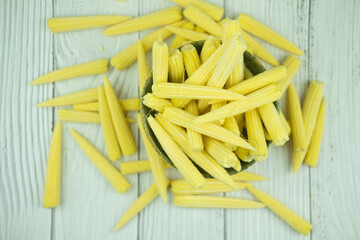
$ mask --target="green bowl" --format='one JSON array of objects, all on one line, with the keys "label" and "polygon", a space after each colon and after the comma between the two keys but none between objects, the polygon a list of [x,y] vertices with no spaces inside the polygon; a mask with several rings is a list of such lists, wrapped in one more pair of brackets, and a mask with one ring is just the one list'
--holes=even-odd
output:
[{"label": "green bowl", "polygon": [[[153,117],[158,112],[149,108],[143,104],[143,97],[148,93],[152,93],[152,88],[153,80],[152,73],[146,81],[144,88],[142,92],[141,101],[141,109],[142,121],[146,135],[147,135],[149,140],[158,154],[167,162],[172,166],[175,167],[174,165],[165,152],[161,146],[153,132],[150,127],[147,121],[146,116],[152,115]],[[244,56],[244,63],[247,68],[255,75],[256,75],[266,70],[262,65],[256,58],[256,57],[249,52],[245,51]],[[241,167],[242,165],[241,171],[245,170],[256,162],[253,160],[249,162],[245,162],[240,159],[241,163]],[[191,44],[196,48],[198,53],[200,54],[202,48],[205,41],[198,41]],[[196,166],[203,175],[208,178],[213,178],[210,175],[198,166]],[[227,172],[231,175],[239,172],[232,168],[226,168]],[[275,105],[278,109],[278,102],[274,102]],[[246,136],[246,131],[242,133]],[[272,142],[268,141],[268,145]]]}]

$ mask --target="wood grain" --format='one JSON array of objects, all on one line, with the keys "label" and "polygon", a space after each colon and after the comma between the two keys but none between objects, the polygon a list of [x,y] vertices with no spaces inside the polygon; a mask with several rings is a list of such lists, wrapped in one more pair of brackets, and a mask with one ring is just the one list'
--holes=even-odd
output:
[{"label": "wood grain", "polygon": [[47,28],[45,19],[52,16],[52,5],[43,0],[33,0],[20,3],[19,1],[6,1],[1,3],[0,12],[0,73],[1,77],[0,84],[0,205],[0,239],[50,239],[51,229],[51,210],[41,208],[47,157],[52,128],[52,112],[34,107],[36,103],[52,96],[52,85],[46,85],[34,88],[26,86],[31,80],[47,72],[52,70],[52,39]]},{"label": "wood grain", "polygon": [[359,84],[360,70],[360,17],[359,13],[360,5],[359,1],[347,1],[341,2],[333,1],[317,0],[312,2],[311,8],[310,29],[309,80],[316,79],[324,82],[324,94],[327,99],[325,127],[318,168],[311,169],[311,198],[312,220],[314,227],[312,233],[313,239],[360,239],[359,223],[360,203],[360,180],[359,175],[360,163],[357,159],[360,153],[359,129],[355,124],[360,118],[360,88]]}]

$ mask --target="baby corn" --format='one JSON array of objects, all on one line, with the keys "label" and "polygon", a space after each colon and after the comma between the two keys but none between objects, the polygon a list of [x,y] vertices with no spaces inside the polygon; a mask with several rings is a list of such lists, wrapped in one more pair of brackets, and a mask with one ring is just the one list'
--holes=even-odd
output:
[{"label": "baby corn", "polygon": [[203,45],[200,55],[201,62],[204,63],[215,51],[220,45],[220,40],[217,38],[213,36],[210,36],[210,37],[206,39]]},{"label": "baby corn", "polygon": [[325,111],[326,101],[324,98],[321,103],[316,123],[314,132],[313,132],[308,151],[305,159],[305,163],[311,167],[315,167],[316,166],[318,161],[318,157],[320,150],[321,143],[323,131],[325,115]]},{"label": "baby corn", "polygon": [[287,120],[286,119],[284,115],[280,109],[280,117],[282,121],[282,122],[284,125],[288,135],[289,137],[291,133],[291,127],[289,121]]},{"label": "baby corn", "polygon": [[264,177],[263,176],[246,171],[242,171],[242,172],[237,173],[231,176],[231,178],[235,181],[264,181],[268,179]]},{"label": "baby corn", "polygon": [[[174,39],[170,45],[169,47],[170,49],[174,49],[179,48],[186,39],[179,35],[176,35]],[[189,30],[193,30],[192,31],[195,29],[195,25],[191,22],[186,22],[188,23],[184,23],[181,27],[181,28]]]},{"label": "baby corn", "polygon": [[37,107],[51,107],[68,105],[86,103],[97,101],[97,88],[90,88],[92,89],[88,89],[68,94],[64,95],[45,101],[41,103],[37,104]]},{"label": "baby corn", "polygon": [[184,16],[192,22],[204,29],[206,32],[211,33],[211,34],[220,38],[222,37],[222,28],[212,19],[204,12],[197,7],[191,4],[185,8],[183,12]]},{"label": "baby corn", "polygon": [[237,115],[264,105],[264,104],[271,103],[277,100],[281,97],[280,94],[280,89],[278,83],[274,83],[255,91],[247,95],[249,99],[246,101],[235,101],[227,104],[220,108],[216,110],[199,116],[195,119],[195,123],[206,123],[216,121],[220,119]]},{"label": "baby corn", "polygon": [[248,141],[255,149],[255,151],[250,151],[250,153],[251,157],[257,161],[265,160],[267,158],[268,154],[268,150],[267,145],[264,134],[263,126],[257,109],[255,109],[245,112],[246,124],[246,125]]},{"label": "baby corn", "polygon": [[179,49],[171,49],[169,53],[169,60],[168,58],[169,65],[168,70],[169,74],[169,78],[170,82],[179,83],[183,83],[181,82],[185,81],[185,76],[184,71],[185,73],[184,66],[183,57]]},{"label": "baby corn", "polygon": [[244,14],[240,14],[239,17],[240,22],[243,29],[248,32],[284,50],[298,55],[304,55],[303,51],[302,51],[292,43],[288,40],[282,36],[266,26],[256,20],[248,15]]},{"label": "baby corn", "polygon": [[199,26],[195,26],[195,31],[201,33],[206,33],[204,29]]},{"label": "baby corn", "polygon": [[206,179],[206,183],[203,188],[197,189],[193,189],[191,185],[189,185],[186,181],[182,179],[177,179],[179,180],[175,180],[171,181],[171,189],[170,187],[171,192],[175,195],[181,195],[192,194],[197,195],[206,194],[221,193],[239,190],[244,189],[250,183],[245,183],[237,182],[235,183],[237,188],[235,189],[230,187],[215,179]]},{"label": "baby corn", "polygon": [[[137,57],[137,41],[126,48],[116,55],[111,59],[110,64],[118,70],[122,70],[126,68],[136,61]],[[144,51],[146,52],[151,49],[155,41],[159,39],[159,36],[161,36],[163,40],[164,40],[172,35],[172,32],[165,27],[163,27],[153,32],[152,32],[141,39],[140,39],[143,45]],[[186,21],[180,21],[178,22],[171,25],[172,26],[180,26]]]},{"label": "baby corn", "polygon": [[266,206],[261,203],[253,201],[227,197],[214,196],[200,195],[175,195],[173,205],[178,206],[196,208],[226,208],[237,209],[258,208],[262,208]]},{"label": "baby corn", "polygon": [[273,198],[257,189],[256,189],[251,186],[247,186],[247,189],[260,201],[265,205],[279,217],[301,234],[306,235],[307,235],[312,228],[311,224],[307,221],[285,206],[284,205]]},{"label": "baby corn", "polygon": [[[124,112],[125,111],[139,111],[140,109],[140,99],[136,98],[132,98],[134,99],[120,99],[119,101],[120,105]],[[73,106],[74,110],[89,111],[99,111],[99,106],[98,102],[90,102],[88,103],[78,104],[74,104]],[[97,101],[97,96],[96,99]]]},{"label": "baby corn", "polygon": [[116,135],[109,110],[106,100],[105,93],[105,91],[103,87],[98,87],[99,110],[100,119],[103,132],[105,141],[106,149],[107,147],[108,156],[110,160],[114,161],[121,157],[121,152],[119,144]]},{"label": "baby corn", "polygon": [[136,149],[134,141],[127,123],[126,119],[115,92],[110,83],[106,75],[104,75],[104,83],[105,91],[107,102],[111,116],[113,125],[116,133],[117,139],[119,143],[122,153],[126,156],[130,155],[136,152]]},{"label": "baby corn", "polygon": [[302,114],[301,106],[300,101],[295,88],[293,84],[290,84],[289,87],[288,95],[289,99],[289,107],[291,119],[291,123],[293,136],[294,146],[294,151],[305,151],[306,145],[305,129]]},{"label": "baby corn", "polygon": [[[117,224],[114,231],[117,231],[129,221],[138,213],[144,208],[159,195],[159,191],[158,190],[156,184],[154,184],[144,192],[133,204],[126,212],[121,219]],[[166,184],[167,185],[169,184],[169,180]]]},{"label": "baby corn", "polygon": [[242,36],[247,46],[247,50],[264,61],[274,66],[278,66],[280,65],[276,59],[259,43],[252,37],[244,31],[242,31]]},{"label": "baby corn", "polygon": [[73,17],[58,17],[49,19],[47,22],[48,27],[50,28],[51,32],[55,33],[87,29],[93,28],[102,27],[115,24],[131,19],[132,17],[128,16],[114,15],[105,15],[101,16],[95,16]]},{"label": "baby corn", "polygon": [[281,120],[278,112],[273,103],[268,103],[258,108],[259,113],[264,124],[272,140],[276,146],[280,146],[284,144],[289,140],[289,137],[286,130],[284,125]]},{"label": "baby corn", "polygon": [[143,95],[142,94],[142,91],[145,85],[145,83],[150,74],[148,66],[146,59],[145,51],[141,41],[140,39],[137,44],[137,53],[138,65],[139,83],[139,96]]},{"label": "baby corn", "polygon": [[252,146],[239,136],[238,136],[226,129],[214,123],[196,124],[194,120],[197,117],[185,111],[174,107],[170,108],[166,108],[164,112],[164,116],[167,120],[183,127],[192,129],[198,132],[208,136],[219,140],[225,142],[241,147],[252,150],[255,150]]},{"label": "baby corn", "polygon": [[287,57],[282,64],[287,69],[287,73],[286,77],[282,78],[279,82],[282,94],[285,92],[295,75],[299,68],[300,68],[301,62],[296,56],[292,55],[291,55]]},{"label": "baby corn", "polygon": [[[136,161],[132,161],[124,162],[120,163],[120,166],[121,172],[123,175],[134,174],[144,172],[151,171],[151,167],[150,162],[149,160],[138,160]],[[171,166],[166,162],[164,162],[164,167],[166,168],[170,168]]]},{"label": "baby corn", "polygon": [[205,183],[205,179],[199,171],[182,151],[179,147],[163,128],[161,126],[151,115],[147,119],[151,128],[161,145],[164,150],[168,156],[185,179],[190,183],[193,188],[197,189],[202,187]]},{"label": "baby corn", "polygon": [[99,113],[93,112],[81,111],[69,109],[60,109],[57,111],[59,119],[64,122],[69,122],[88,123],[100,123],[100,117]]},{"label": "baby corn", "polygon": [[222,166],[205,151],[199,152],[195,152],[191,150],[188,139],[186,131],[182,128],[168,121],[160,114],[156,115],[156,119],[180,147],[189,158],[205,171],[209,174],[216,179],[233,188],[237,188],[234,182],[229,175]]},{"label": "baby corn", "polygon": [[196,49],[193,45],[189,44],[187,44],[181,48],[181,52],[182,54],[185,67],[187,75],[190,76],[199,68],[201,64],[199,56]]},{"label": "baby corn", "polygon": [[62,137],[62,127],[60,122],[57,122],[54,128],[48,158],[47,166],[45,183],[43,197],[43,208],[50,208],[55,207],[59,204],[60,200],[60,196],[61,162]]},{"label": "baby corn", "polygon": [[[225,105],[226,105],[227,102],[226,101],[222,101],[222,102],[215,103],[211,105],[211,107],[210,111],[214,111],[219,108]],[[225,121],[225,119],[221,119],[216,122],[220,125],[224,125]]]},{"label": "baby corn", "polygon": [[160,156],[155,150],[148,139],[146,134],[144,128],[141,118],[141,114],[139,112],[137,115],[137,122],[139,127],[140,133],[142,137],[149,160],[151,169],[158,189],[162,198],[165,204],[167,201],[167,189],[168,181],[165,174],[165,165],[164,161]]},{"label": "baby corn", "polygon": [[[204,146],[202,136],[200,133],[195,131],[191,129],[187,129],[187,133],[190,147],[192,151],[197,152],[201,152],[204,148]],[[185,108],[185,112],[186,111],[196,116],[198,115],[198,110],[196,100],[192,100]]]},{"label": "baby corn", "polygon": [[[227,129],[235,134],[239,136],[241,135],[237,122],[234,116],[224,119],[224,122],[223,127]],[[236,150],[237,147],[229,144],[225,144],[227,147],[233,151]]]},{"label": "baby corn", "polygon": [[157,97],[153,94],[151,93],[147,93],[143,98],[143,104],[146,106],[159,112],[163,112],[166,107],[170,107],[173,106],[169,100],[162,98]]},{"label": "baby corn", "polygon": [[104,30],[104,36],[112,36],[127,33],[139,31],[156,27],[173,23],[182,20],[181,7],[171,7],[166,9],[161,10],[145,15],[128,20],[114,25]]},{"label": "baby corn", "polygon": [[123,193],[127,191],[130,187],[129,183],[111,163],[90,143],[74,130],[70,129],[71,134],[84,152],[87,156],[98,169],[110,183],[119,193]]},{"label": "baby corn", "polygon": [[[201,33],[196,31],[183,28],[180,27],[170,26],[165,27],[170,31],[178,36],[180,36],[185,39],[192,41],[198,41],[207,39],[207,38],[211,36],[205,33]],[[184,40],[183,42],[179,45],[184,45]]]},{"label": "baby corn", "polygon": [[227,168],[234,167],[238,159],[234,152],[233,152],[226,147],[223,143],[215,139],[204,136],[204,146],[207,152],[217,161],[224,167]]},{"label": "baby corn", "polygon": [[240,159],[245,162],[249,162],[253,160],[253,158],[250,154],[250,151],[247,149],[242,148],[238,147],[235,151],[235,153],[239,159]]},{"label": "baby corn", "polygon": [[56,70],[52,72],[46,74],[36,79],[29,83],[29,85],[35,85],[54,82],[65,80],[78,77],[85,76],[100,74],[104,73],[108,71],[108,60],[106,59],[98,59],[100,60],[96,60],[89,62],[83,63],[71,66]]},{"label": "baby corn", "polygon": [[224,12],[224,8],[221,7],[203,0],[172,0],[172,1],[181,6],[185,8],[190,4],[192,4],[194,5],[203,11],[209,16],[216,21],[219,21],[222,17]]},{"label": "baby corn", "polygon": [[163,82],[167,82],[168,78],[168,48],[166,44],[162,41],[159,40],[154,43],[152,50],[152,60],[153,82],[154,84]]},{"label": "baby corn", "polygon": [[152,86],[152,91],[155,96],[162,98],[167,98],[192,99],[218,100],[241,100],[245,102],[248,98],[242,95],[224,89],[213,87],[194,85],[187,84],[169,83],[157,83]]}]

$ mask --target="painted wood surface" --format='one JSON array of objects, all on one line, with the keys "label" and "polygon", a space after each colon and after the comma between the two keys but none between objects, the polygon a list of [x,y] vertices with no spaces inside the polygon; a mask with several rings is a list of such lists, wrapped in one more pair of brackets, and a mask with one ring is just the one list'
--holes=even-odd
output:
[{"label": "painted wood surface", "polygon": [[[73,16],[97,14],[121,14],[135,16],[141,15],[174,5],[170,0],[129,0],[124,3],[113,0],[58,0],[54,1],[40,0],[18,1],[3,0],[0,5],[0,160],[0,239],[214,239],[360,239],[360,231],[358,227],[360,208],[359,176],[360,164],[356,159],[360,154],[358,137],[360,130],[354,124],[360,117],[360,91],[358,82],[360,75],[360,26],[359,1],[351,0],[342,2],[319,0],[276,1],[224,0],[212,2],[224,7],[227,17],[234,18],[241,12],[252,15],[292,41],[305,51],[301,68],[294,81],[302,100],[310,80],[317,79],[325,82],[325,96],[328,102],[324,136],[320,157],[319,167],[313,169],[303,166],[295,176],[291,172],[291,162],[292,142],[281,148],[272,147],[267,161],[255,164],[250,170],[270,178],[268,182],[256,183],[257,187],[273,196],[313,223],[313,231],[306,237],[301,236],[266,209],[242,210],[189,209],[171,206],[171,194],[165,206],[159,197],[116,234],[112,230],[127,208],[155,181],[150,173],[127,176],[132,186],[130,192],[120,195],[113,189],[78,147],[67,129],[74,128],[107,156],[100,125],[65,123],[64,127],[61,205],[52,210],[41,208],[47,157],[53,125],[57,121],[56,110],[49,108],[37,109],[34,104],[50,98],[103,84],[102,75],[74,79],[57,83],[31,87],[26,85],[31,80],[54,69],[100,58],[110,58],[119,51],[147,34],[152,30],[112,37],[104,37],[101,29],[96,29],[56,34],[51,34],[46,25],[46,20],[54,16]],[[137,63],[122,72],[111,69],[108,75],[120,98],[138,97]],[[131,129],[138,146],[138,153],[129,157],[122,157],[120,162],[146,158],[146,153],[136,125],[132,124]],[[280,62],[286,57],[287,53],[259,40]],[[253,199],[246,191],[239,191],[225,196]],[[169,178],[176,178],[180,175],[173,170],[168,171]],[[288,117],[287,105],[283,98],[281,107]],[[129,117],[135,118],[135,113],[128,113]],[[104,51],[99,50],[100,46],[104,46]],[[148,53],[149,64],[151,59]]]}]

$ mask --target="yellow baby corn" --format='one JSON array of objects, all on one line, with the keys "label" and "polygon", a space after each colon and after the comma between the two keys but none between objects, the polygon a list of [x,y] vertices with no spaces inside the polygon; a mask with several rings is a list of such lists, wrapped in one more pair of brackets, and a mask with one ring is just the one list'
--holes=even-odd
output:
[{"label": "yellow baby corn", "polygon": [[[126,48],[116,55],[111,59],[110,64],[116,68],[118,70],[122,70],[126,68],[136,61],[137,57],[137,41]],[[152,32],[141,39],[140,39],[143,45],[144,51],[146,52],[151,49],[155,41],[159,39],[159,36],[161,36],[163,40],[164,40],[172,35],[172,32],[165,27],[164,27]],[[178,22],[171,25],[172,26],[181,26],[186,21],[180,21]]]},{"label": "yellow baby corn", "polygon": [[167,121],[161,114],[157,114],[156,119],[171,136],[189,158],[205,171],[209,174],[216,179],[233,188],[237,188],[234,182],[229,175],[222,166],[205,151],[199,152],[195,152],[191,150],[188,139],[186,131],[182,128]]},{"label": "yellow baby corn", "polygon": [[130,155],[136,152],[136,149],[134,141],[129,128],[124,114],[117,97],[115,92],[110,83],[106,75],[104,75],[104,84],[106,97],[113,124],[116,134],[122,153],[126,156]]},{"label": "yellow baby corn", "polygon": [[202,187],[205,183],[205,179],[199,171],[182,151],[179,147],[163,128],[161,126],[151,115],[147,119],[149,124],[157,139],[168,156],[185,179],[190,183],[193,188],[197,189]]},{"label": "yellow baby corn", "polygon": [[152,70],[153,82],[154,84],[162,82],[167,82],[168,78],[168,49],[167,45],[163,41],[159,40],[154,43],[152,50]]},{"label": "yellow baby corn", "polygon": [[185,111],[174,107],[166,108],[164,112],[164,116],[167,120],[183,127],[192,129],[203,134],[221,141],[235,145],[241,147],[252,150],[254,149],[252,146],[239,136],[238,136],[226,129],[214,123],[195,124],[195,119],[197,117]]},{"label": "yellow baby corn", "polygon": [[107,148],[108,156],[110,160],[114,161],[121,157],[121,152],[119,144],[116,135],[109,110],[109,108],[107,104],[105,95],[105,91],[103,87],[98,87],[99,112],[101,124],[104,136],[106,148]]},{"label": "yellow baby corn", "polygon": [[246,80],[239,83],[228,89],[230,91],[236,92],[245,95],[268,85],[272,83],[277,82],[282,79],[286,76],[287,72],[286,68],[282,66],[278,66],[254,76]]},{"label": "yellow baby corn", "polygon": [[304,55],[303,51],[301,50],[288,40],[282,36],[266,26],[256,20],[248,15],[244,14],[240,14],[239,19],[241,23],[242,28],[246,31],[274,45],[286,51],[299,55]]},{"label": "yellow baby corn", "polygon": [[43,208],[50,208],[55,207],[59,204],[60,198],[60,190],[61,160],[62,138],[62,127],[60,122],[57,122],[54,128],[48,158],[47,166],[45,183],[43,197]]},{"label": "yellow baby corn", "polygon": [[[238,126],[237,122],[234,116],[227,118],[224,119],[224,122],[223,127],[227,129],[235,134],[239,136],[241,135],[240,130]],[[236,150],[237,147],[233,145],[229,144],[226,143],[225,145],[230,149],[233,151]]]},{"label": "yellow baby corn", "polygon": [[206,31],[202,28],[199,26],[195,26],[195,29],[193,29],[197,32],[202,33],[206,33]]},{"label": "yellow baby corn", "polygon": [[268,131],[271,138],[273,142],[276,146],[280,146],[284,144],[289,140],[289,137],[286,130],[284,125],[281,120],[278,112],[273,103],[268,103],[258,108],[259,113],[264,124],[264,125]]},{"label": "yellow baby corn", "polygon": [[247,97],[227,90],[214,87],[203,86],[186,84],[170,83],[157,83],[152,86],[152,91],[155,96],[162,98],[168,98],[191,99],[196,99],[217,100],[238,100],[247,101]]},{"label": "yellow baby corn", "polygon": [[73,78],[84,76],[93,75],[104,73],[108,71],[108,60],[106,59],[98,59],[100,60],[96,60],[67,67],[53,71],[42,76],[36,79],[29,83],[29,85],[35,85],[47,83],[55,82],[68,79]]},{"label": "yellow baby corn", "polygon": [[250,151],[247,149],[242,148],[238,147],[235,151],[235,153],[239,159],[240,159],[245,162],[249,162],[253,160],[252,156],[250,155]]},{"label": "yellow baby corn", "polygon": [[190,4],[192,4],[194,5],[203,11],[213,19],[216,21],[219,21],[222,17],[224,12],[224,8],[221,7],[203,0],[172,0],[172,1],[181,6],[185,8]]},{"label": "yellow baby corn", "polygon": [[184,16],[192,22],[204,29],[206,32],[211,33],[211,34],[220,38],[222,37],[222,29],[218,24],[217,22],[210,18],[207,14],[197,7],[191,4],[185,8],[183,12]]},{"label": "yellow baby corn", "polygon": [[[198,69],[198,70],[189,77],[184,83],[184,84],[195,85],[205,85],[209,79],[213,72],[220,58],[228,46],[230,42],[231,41],[228,41],[220,46]],[[189,99],[178,99],[180,100],[175,101],[177,100],[172,101],[173,104],[178,107],[182,108],[186,106],[191,100]]]},{"label": "yellow baby corn", "polygon": [[323,131],[325,115],[325,111],[326,101],[327,100],[323,99],[321,104],[320,107],[316,122],[315,129],[313,133],[305,160],[306,164],[312,167],[316,167],[317,166],[318,158],[320,150],[321,143]]},{"label": "yellow baby corn", "polygon": [[282,122],[284,125],[288,135],[289,137],[291,133],[291,129],[289,121],[287,120],[286,119],[284,115],[280,109],[280,117],[282,121]]},{"label": "yellow baby corn", "polygon": [[301,104],[297,93],[294,85],[291,83],[289,86],[288,96],[289,100],[289,109],[290,111],[292,131],[293,133],[294,151],[305,151],[306,145],[305,129],[302,115]]},{"label": "yellow baby corn", "polygon": [[[215,103],[211,105],[211,107],[210,111],[214,111],[219,108],[225,105],[226,105],[227,102],[226,101],[222,101],[222,102]],[[218,123],[220,125],[224,125],[225,121],[225,119],[221,119],[215,122]],[[203,110],[202,112],[204,112]]]},{"label": "yellow baby corn", "polygon": [[196,118],[195,123],[206,123],[216,121],[228,117],[237,115],[256,108],[268,103],[271,103],[277,100],[281,97],[279,85],[276,82],[265,87],[255,91],[247,95],[249,99],[246,101],[241,101],[243,100],[231,102],[222,107],[218,109],[199,116]]},{"label": "yellow baby corn", "polygon": [[146,59],[145,51],[141,41],[140,39],[137,44],[137,57],[138,61],[139,87],[139,96],[143,95],[142,94],[142,91],[144,87],[146,81],[150,74],[148,66]]},{"label": "yellow baby corn", "polygon": [[164,108],[173,106],[169,100],[162,98],[157,97],[153,94],[151,93],[147,93],[143,98],[143,104],[146,106],[159,112],[163,112],[164,110]]},{"label": "yellow baby corn", "polygon": [[231,176],[231,178],[235,181],[264,181],[268,179],[264,177],[263,176],[246,171],[242,171],[242,172],[237,173]]},{"label": "yellow baby corn", "polygon": [[254,76],[250,70],[248,68],[244,67],[244,79],[246,80]]},{"label": "yellow baby corn", "polygon": [[187,44],[181,48],[181,52],[182,54],[185,67],[186,71],[188,76],[190,76],[199,68],[201,64],[199,56],[196,49],[193,45],[189,44]]},{"label": "yellow baby corn", "polygon": [[109,182],[119,193],[123,193],[127,191],[130,187],[129,183],[111,163],[89,142],[73,129],[69,129],[72,135],[83,151],[92,162],[97,168],[104,176]]},{"label": "yellow baby corn", "polygon": [[99,113],[94,112],[82,111],[75,110],[69,109],[59,109],[57,113],[58,113],[59,120],[63,121],[64,122],[70,122],[89,123],[100,123],[100,118]]},{"label": "yellow baby corn", "polygon": [[[144,192],[132,205],[126,212],[121,219],[117,224],[114,230],[115,231],[117,231],[129,221],[138,213],[144,208],[159,195],[159,192],[157,188],[156,184],[154,184]],[[169,184],[169,180],[166,184],[167,185]]]},{"label": "yellow baby corn", "polygon": [[[140,109],[140,99],[136,98],[132,98],[134,99],[120,99],[119,101],[120,105],[124,112],[125,111],[139,111]],[[91,103],[75,104],[73,106],[74,110],[91,111],[99,111],[99,106],[98,102],[89,102]]]},{"label": "yellow baby corn", "polygon": [[[243,56],[242,54],[246,48],[245,43],[241,39],[239,34],[232,39],[229,46],[224,53],[216,67],[213,74],[207,83],[207,86],[212,87],[223,88],[228,78],[231,74]],[[199,101],[198,103],[199,111],[202,112],[208,104],[208,101]]]},{"label": "yellow baby corn", "polygon": [[134,18],[114,25],[104,30],[104,36],[110,36],[122,34],[139,31],[156,27],[173,23],[182,20],[181,7],[171,7],[169,8],[163,9],[152,13]]},{"label": "yellow baby corn", "polygon": [[223,167],[228,168],[234,167],[238,159],[234,152],[233,152],[226,147],[225,144],[215,139],[205,136],[204,137],[204,146],[206,150],[214,159],[220,163]]},{"label": "yellow baby corn", "polygon": [[139,128],[145,147],[149,160],[151,169],[158,189],[160,193],[161,197],[166,204],[167,200],[167,189],[168,181],[165,174],[165,165],[164,161],[160,156],[155,150],[148,139],[146,134],[144,128],[141,118],[141,114],[139,112],[137,115],[137,121]]},{"label": "yellow baby corn", "polygon": [[237,121],[237,122],[240,132],[244,132],[243,131],[245,127],[245,113],[242,113],[234,116],[236,121]]},{"label": "yellow baby corn", "polygon": [[[187,129],[187,133],[190,147],[192,151],[196,152],[200,152],[203,151],[204,147],[202,136],[200,133],[195,131],[191,129]],[[197,104],[196,100],[192,100],[185,108],[185,112],[186,111],[196,116],[198,115],[198,111]]]},{"label": "yellow baby corn", "polygon": [[264,61],[274,66],[278,66],[280,65],[276,59],[259,43],[252,37],[247,33],[244,31],[242,31],[242,36],[247,46],[247,50]]},{"label": "yellow baby corn", "polygon": [[240,172],[242,168],[241,164],[239,159],[237,159],[235,164],[232,168],[238,172]]},{"label": "yellow baby corn", "polygon": [[179,49],[171,49],[169,53],[169,60],[168,58],[169,65],[168,70],[169,74],[169,78],[170,82],[179,83],[183,83],[181,82],[185,81],[185,76],[184,71],[185,73],[184,66],[183,57]]},{"label": "yellow baby corn", "polygon": [[202,48],[200,55],[201,62],[203,63],[215,52],[218,47],[215,43],[215,41],[218,41],[220,46],[220,40],[217,38],[213,36],[210,36],[204,43],[203,47]]},{"label": "yellow baby corn", "polygon": [[90,102],[97,101],[97,88],[90,88],[92,89],[88,89],[68,94],[64,95],[45,101],[41,103],[37,104],[37,107],[51,107],[68,105],[86,103]]},{"label": "yellow baby corn", "polygon": [[[143,172],[151,171],[151,167],[150,162],[149,160],[138,160],[136,161],[132,161],[124,162],[120,163],[120,166],[121,172],[123,175],[140,173]],[[164,162],[164,167],[166,168],[170,168],[171,166],[166,162]]]},{"label": "yellow baby corn", "polygon": [[279,82],[282,94],[285,92],[295,75],[299,68],[300,68],[301,62],[296,56],[292,55],[291,55],[287,57],[282,64],[287,69],[287,73],[286,77],[282,78]]},{"label": "yellow baby corn", "polygon": [[258,208],[262,208],[266,206],[261,203],[253,201],[227,197],[214,196],[202,195],[175,195],[173,205],[178,206],[196,208],[226,208],[237,209]]},{"label": "yellow baby corn", "polygon": [[257,109],[255,109],[245,112],[246,124],[246,125],[248,141],[255,149],[255,151],[250,151],[250,153],[251,157],[257,161],[261,161],[266,159],[268,155],[268,150],[267,145],[264,134],[263,126]]},{"label": "yellow baby corn", "polygon": [[104,15],[102,16],[95,16],[73,17],[58,17],[49,19],[47,22],[48,27],[50,28],[51,32],[55,33],[87,29],[107,26],[115,24],[131,19],[132,17],[128,16],[114,15]]},{"label": "yellow baby corn", "polygon": [[[179,48],[186,39],[179,35],[176,35],[172,42],[171,43],[169,47],[169,49],[174,49]],[[189,30],[193,30],[195,29],[195,25],[191,22],[186,22],[188,23],[184,23],[181,27],[181,28]]]},{"label": "yellow baby corn", "polygon": [[186,181],[182,179],[177,179],[179,180],[175,180],[171,181],[171,189],[170,187],[171,192],[175,195],[182,195],[191,194],[198,195],[205,194],[222,193],[227,192],[244,189],[250,183],[245,183],[237,182],[235,183],[237,188],[235,189],[230,187],[215,179],[206,179],[206,183],[203,188],[197,189],[193,189],[191,185],[189,185]]},{"label": "yellow baby corn", "polygon": [[257,189],[256,189],[251,186],[247,186],[247,189],[260,201],[265,205],[279,217],[301,234],[306,235],[307,235],[312,228],[312,225],[307,221],[291,210],[275,199]]},{"label": "yellow baby corn", "polygon": [[268,132],[266,128],[262,129],[264,130],[264,135],[266,140],[268,141],[272,141],[271,137]]},{"label": "yellow baby corn", "polygon": [[[211,36],[205,33],[201,33],[196,31],[183,28],[180,27],[170,26],[165,27],[170,31],[178,36],[182,36],[181,37],[190,41],[198,41],[207,39],[207,38]],[[186,40],[181,42],[180,46],[185,45],[183,44]]]},{"label": "yellow baby corn", "polygon": [[223,31],[223,35],[222,38],[223,42],[225,42],[233,37],[238,34],[241,34],[241,27],[240,22],[241,21],[237,20],[224,19],[224,21],[222,24]]}]

